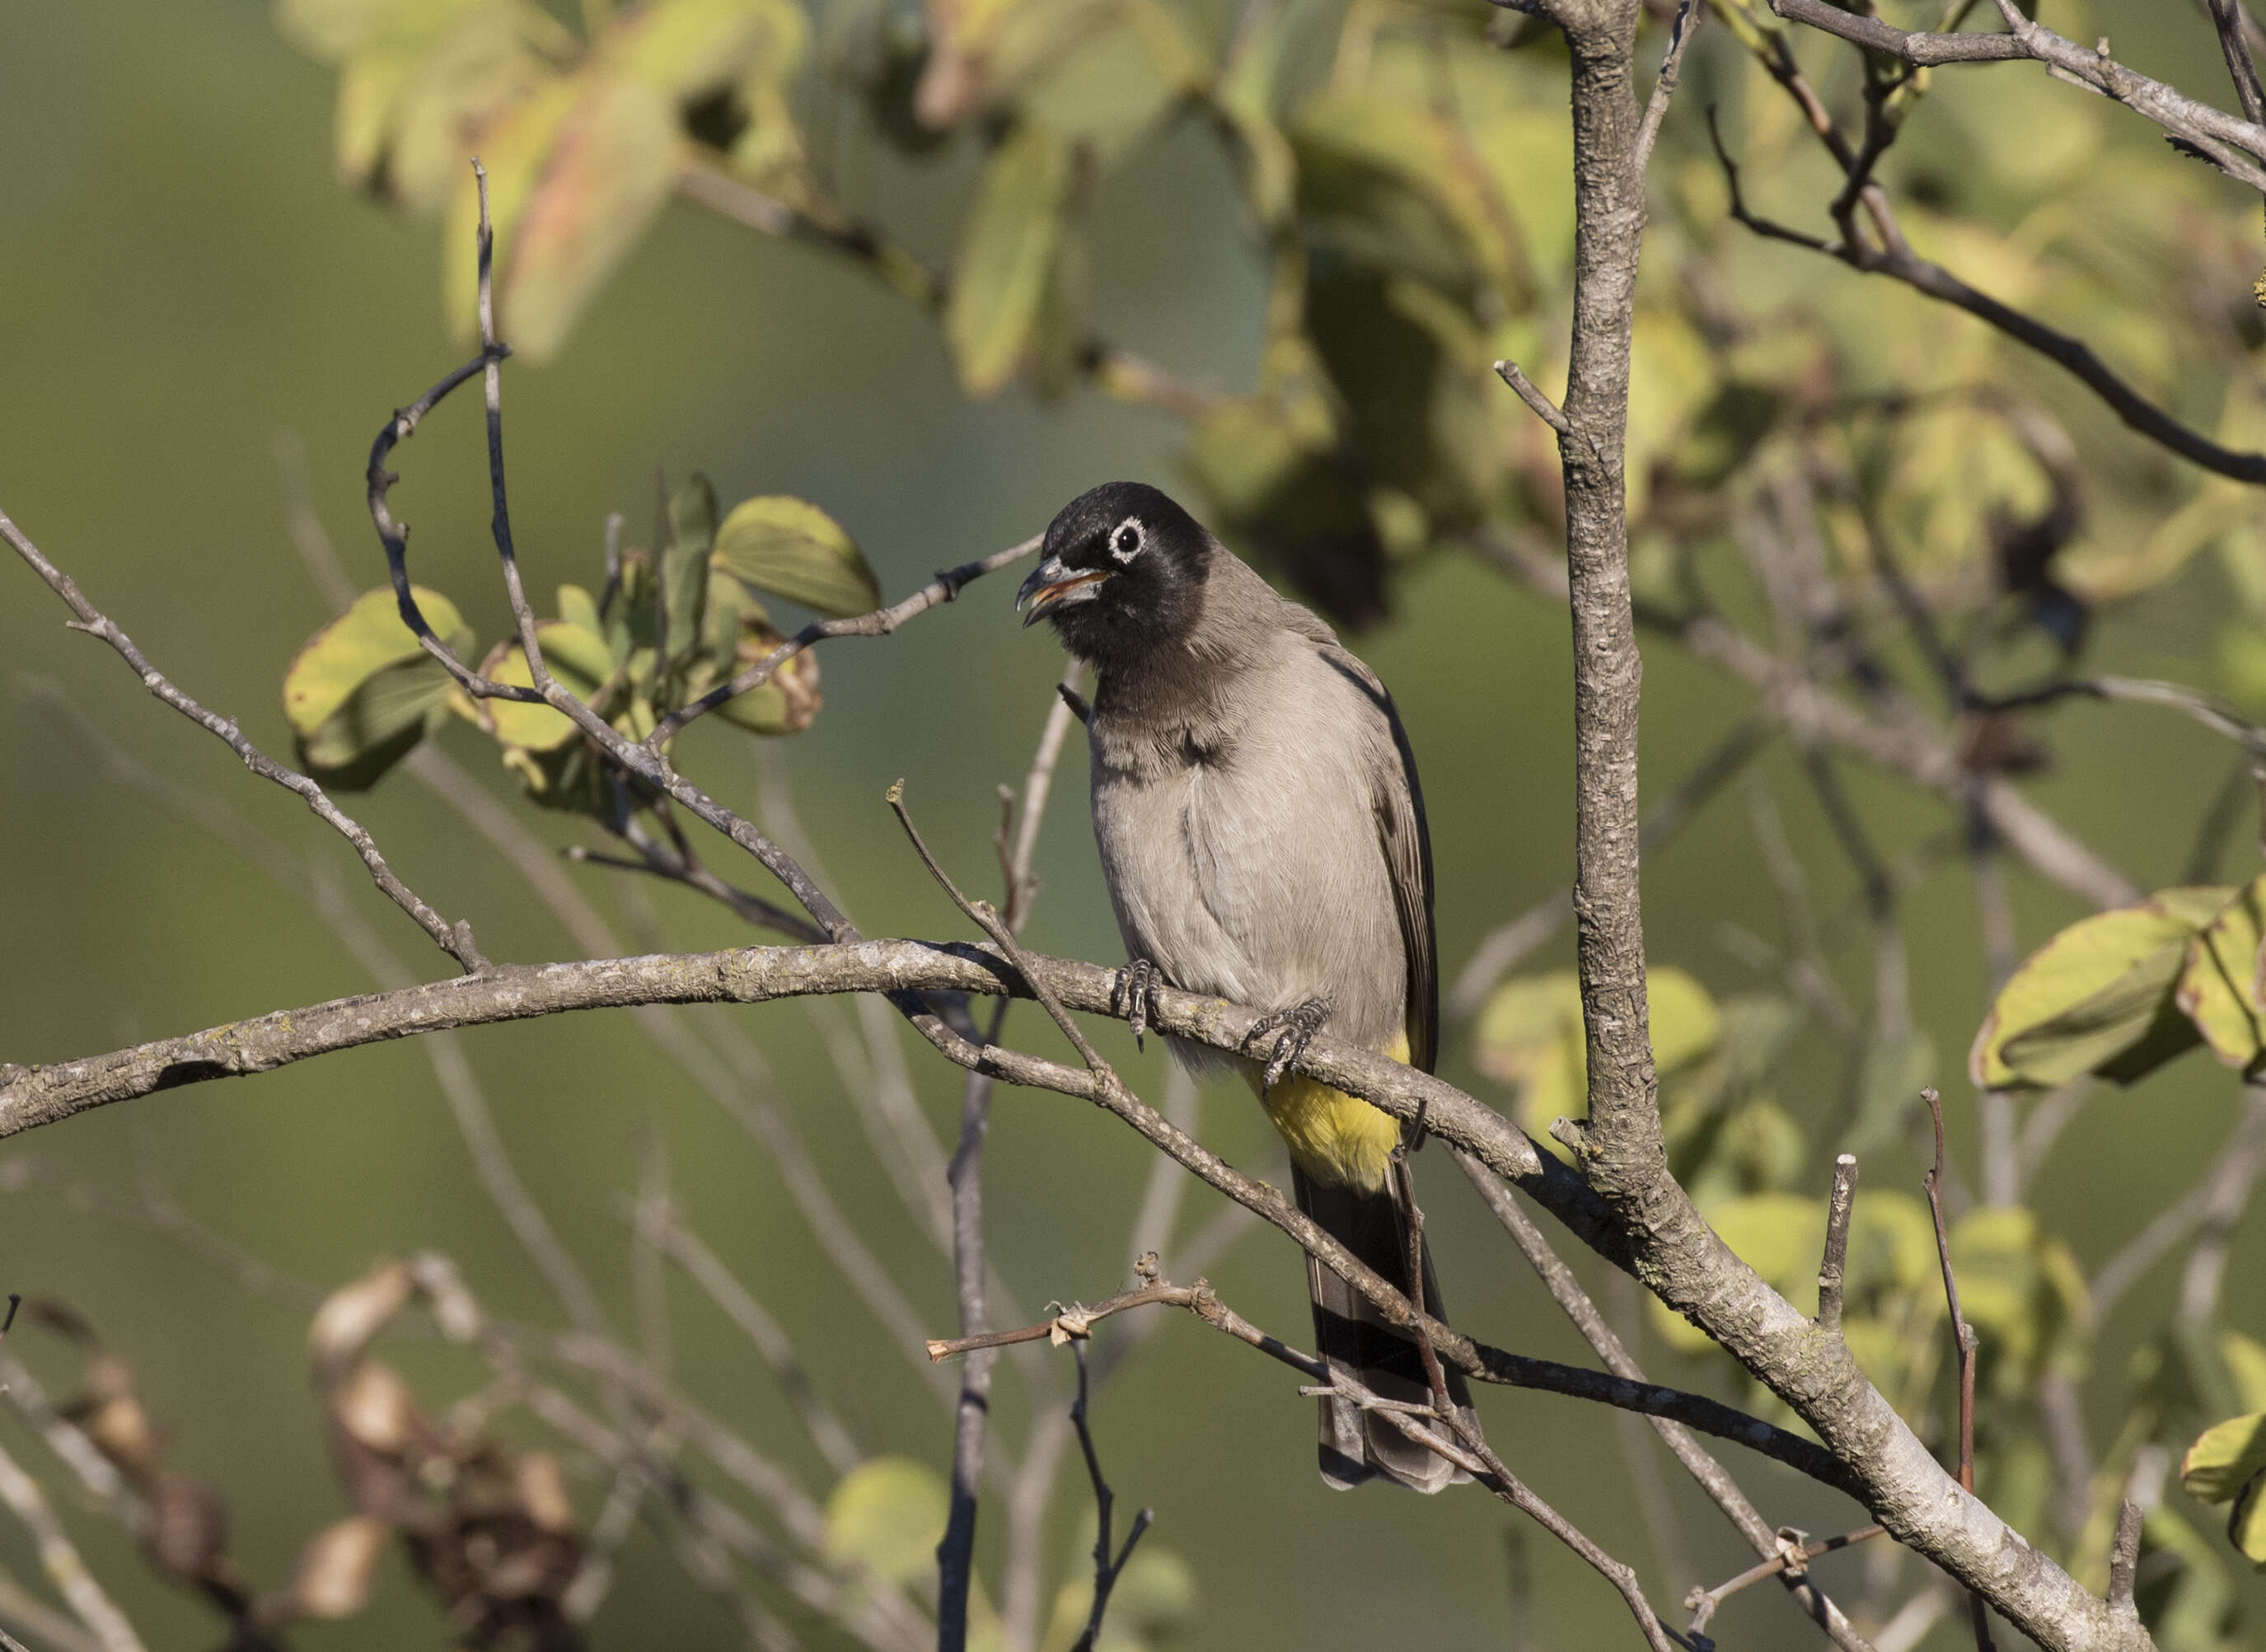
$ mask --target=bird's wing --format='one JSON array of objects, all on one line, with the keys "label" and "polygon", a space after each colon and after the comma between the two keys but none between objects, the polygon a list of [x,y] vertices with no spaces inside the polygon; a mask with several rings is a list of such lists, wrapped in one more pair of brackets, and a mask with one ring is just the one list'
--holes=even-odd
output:
[{"label": "bird's wing", "polygon": [[1378,751],[1373,763],[1372,805],[1380,848],[1389,874],[1406,959],[1406,1020],[1410,1064],[1427,1072],[1433,1069],[1437,1055],[1439,1014],[1434,874],[1426,815],[1413,751],[1389,692],[1363,662],[1334,642],[1323,650],[1331,663],[1354,678],[1380,711],[1391,743]]}]

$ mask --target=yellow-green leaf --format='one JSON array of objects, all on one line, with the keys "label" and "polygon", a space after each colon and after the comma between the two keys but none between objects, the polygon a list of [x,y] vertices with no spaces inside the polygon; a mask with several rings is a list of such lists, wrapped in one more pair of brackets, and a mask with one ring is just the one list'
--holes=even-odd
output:
[{"label": "yellow-green leaf", "polygon": [[2236,1495],[2229,1513],[2227,1528],[2228,1537],[2236,1548],[2262,1570],[2266,1570],[2266,1470],[2252,1476]]},{"label": "yellow-green leaf", "polygon": [[2197,911],[2210,897],[2198,891],[2171,891],[2133,908],[2098,914],[2065,929],[2024,961],[2001,990],[1975,1041],[1970,1057],[1970,1072],[1978,1087],[2051,1086],[2101,1068],[2151,1038],[2152,1027],[2167,1012],[2173,988],[2185,963],[2188,944],[2201,926]]},{"label": "yellow-green leaf", "polygon": [[[363,593],[338,618],[318,631],[292,659],[283,681],[283,707],[293,731],[303,738],[315,735],[372,676],[390,666],[425,658],[418,639],[399,616],[396,596],[390,587]],[[419,609],[435,634],[462,652],[471,647],[467,629],[452,603],[436,592],[413,584],[412,590]]]},{"label": "yellow-green leaf", "polygon": [[945,331],[964,388],[971,396],[990,396],[1010,381],[1030,344],[1062,238],[1074,181],[1073,153],[1064,138],[1035,121],[1020,122],[992,154],[963,230],[945,317]]},{"label": "yellow-green leaf", "polygon": [[663,657],[673,667],[700,647],[710,581],[711,556],[717,532],[717,503],[713,489],[706,478],[697,471],[669,493],[667,508],[668,538],[660,554],[664,639]]},{"label": "yellow-green leaf", "polygon": [[2266,899],[2266,877],[2246,887],[2189,945],[2176,990],[2177,1007],[2190,1020],[2216,1056],[2228,1065],[2247,1069],[2261,1054],[2261,1013],[2256,990],[2262,929],[2266,931],[2266,914],[2262,914],[2262,899]]},{"label": "yellow-green leaf", "polygon": [[[537,626],[537,640],[548,669],[563,685],[586,701],[611,671],[611,653],[602,637],[568,621],[546,621]],[[545,704],[491,698],[483,703],[496,738],[508,747],[538,752],[556,749],[572,740],[578,732],[571,718]],[[532,675],[515,639],[498,644],[483,663],[482,674],[498,682],[522,687],[532,686]]]},{"label": "yellow-green leaf", "polygon": [[[453,683],[441,662],[425,654],[398,614],[393,592],[388,588],[366,594],[303,647],[286,672],[283,700],[302,765],[334,790],[365,790],[418,743],[443,714]],[[474,639],[446,597],[413,587],[428,622],[460,658],[472,651]]]},{"label": "yellow-green leaf", "polygon": [[2207,1503],[2223,1502],[2234,1496],[2251,1478],[2266,1469],[2266,1411],[2230,1419],[2206,1429],[2189,1448],[2181,1463],[2182,1485],[2192,1495]]},{"label": "yellow-green leaf", "polygon": [[771,48],[775,33],[801,22],[800,8],[760,0],[659,0],[618,16],[602,37],[599,49],[621,70],[656,88],[680,104],[694,100],[737,79],[757,58]]},{"label": "yellow-green leaf", "polygon": [[[667,93],[640,79],[597,66],[545,86],[483,135],[480,151],[491,175],[491,215],[495,226],[499,328],[505,339],[530,360],[542,361],[556,353],[581,311],[632,247],[670,194],[684,155],[674,105]],[[470,335],[476,319],[473,245],[478,216],[475,186],[469,172],[457,188],[444,245],[452,320],[460,334]]]},{"label": "yellow-green leaf", "polygon": [[844,530],[819,507],[789,496],[763,496],[742,501],[729,513],[716,530],[713,565],[750,585],[830,615],[849,617],[880,606],[879,585],[860,551]]},{"label": "yellow-green leaf", "polygon": [[859,1464],[838,1482],[826,1503],[826,1555],[838,1565],[861,1565],[888,1583],[905,1584],[933,1572],[936,1547],[944,1532],[949,1501],[943,1480],[925,1464],[904,1458],[881,1457]]}]

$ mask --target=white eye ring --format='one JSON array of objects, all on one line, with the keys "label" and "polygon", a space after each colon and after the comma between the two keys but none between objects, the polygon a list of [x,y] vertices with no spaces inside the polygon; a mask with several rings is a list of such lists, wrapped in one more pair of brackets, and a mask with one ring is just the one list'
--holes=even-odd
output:
[{"label": "white eye ring", "polygon": [[1121,565],[1129,564],[1137,557],[1145,547],[1145,530],[1138,518],[1128,517],[1111,534],[1108,542],[1110,556]]}]

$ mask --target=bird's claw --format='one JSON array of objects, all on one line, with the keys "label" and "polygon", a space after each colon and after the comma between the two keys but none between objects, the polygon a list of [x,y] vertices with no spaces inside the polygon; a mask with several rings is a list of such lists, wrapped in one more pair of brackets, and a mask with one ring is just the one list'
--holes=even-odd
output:
[{"label": "bird's claw", "polygon": [[1163,982],[1157,966],[1147,959],[1137,958],[1129,961],[1119,976],[1118,991],[1122,1010],[1136,1040],[1137,1049],[1144,1049],[1144,1036],[1147,1029],[1151,994]]},{"label": "bird's claw", "polygon": [[1270,1091],[1303,1054],[1329,1017],[1332,1008],[1327,1000],[1316,997],[1290,1009],[1268,1014],[1254,1023],[1242,1042],[1242,1049],[1249,1051],[1265,1034],[1275,1034],[1275,1041],[1261,1080],[1262,1092]]}]

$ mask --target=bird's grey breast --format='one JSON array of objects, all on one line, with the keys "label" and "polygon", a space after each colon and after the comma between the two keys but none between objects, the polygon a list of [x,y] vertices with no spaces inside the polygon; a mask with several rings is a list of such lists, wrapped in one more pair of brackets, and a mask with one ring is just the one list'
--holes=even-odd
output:
[{"label": "bird's grey breast", "polygon": [[1129,954],[1151,960],[1173,984],[1268,1009],[1322,997],[1334,1005],[1333,1031],[1381,1048],[1403,1029],[1407,991],[1403,945],[1373,801],[1379,762],[1394,760],[1390,727],[1371,696],[1307,637],[1285,632],[1199,695],[1113,698],[1105,682],[1093,722],[1093,820],[1100,856]]}]

